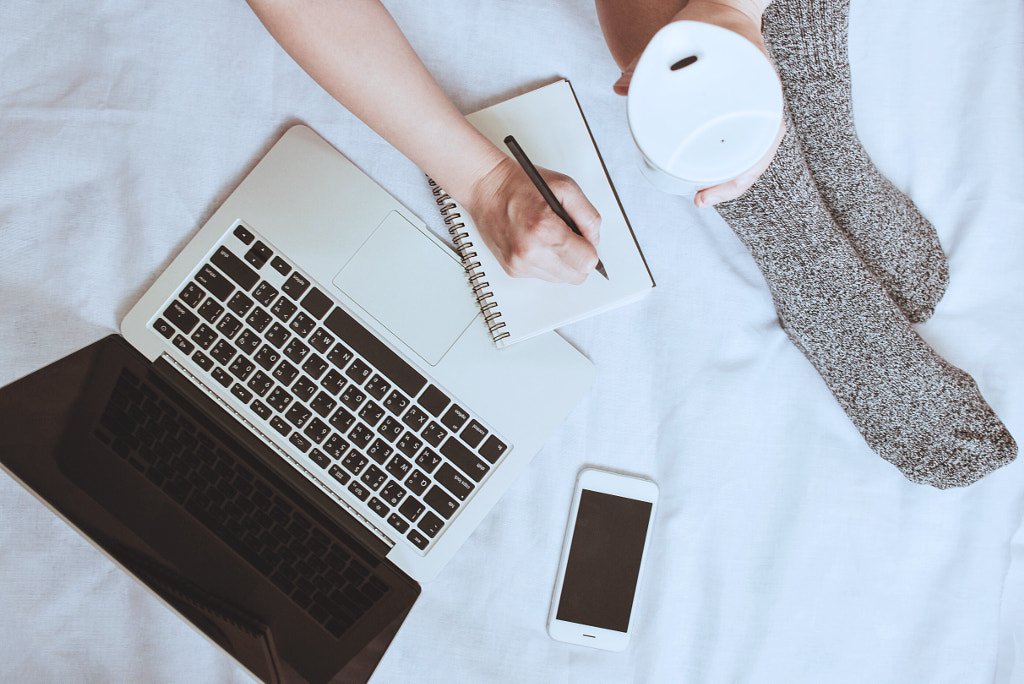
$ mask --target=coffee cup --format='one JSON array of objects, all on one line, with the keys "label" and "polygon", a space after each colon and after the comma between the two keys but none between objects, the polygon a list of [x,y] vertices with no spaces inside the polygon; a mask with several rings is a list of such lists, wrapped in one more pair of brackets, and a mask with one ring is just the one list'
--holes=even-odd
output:
[{"label": "coffee cup", "polygon": [[627,105],[629,128],[640,153],[640,170],[653,185],[672,194],[691,196],[701,189],[731,180],[753,167],[772,148],[783,116],[783,100],[780,82],[767,56],[747,39],[730,30],[704,22],[678,21],[666,25],[654,36],[642,54],[630,81]]}]

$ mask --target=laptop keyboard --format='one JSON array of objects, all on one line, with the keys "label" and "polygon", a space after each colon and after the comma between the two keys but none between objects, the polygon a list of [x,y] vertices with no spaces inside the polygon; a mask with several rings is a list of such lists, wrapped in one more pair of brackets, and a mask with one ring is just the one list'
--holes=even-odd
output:
[{"label": "laptop keyboard", "polygon": [[205,430],[175,408],[154,386],[125,369],[120,375],[94,434],[237,552],[334,636],[339,637],[391,589],[362,561],[301,512],[271,484],[215,441]]},{"label": "laptop keyboard", "polygon": [[422,554],[434,542],[508,451],[507,444],[449,392],[433,383],[357,321],[256,232],[239,223],[150,326],[171,343],[190,372],[226,389],[249,421],[267,434],[276,435],[318,481],[339,494],[367,519],[380,521],[379,528],[388,538],[404,540]]}]

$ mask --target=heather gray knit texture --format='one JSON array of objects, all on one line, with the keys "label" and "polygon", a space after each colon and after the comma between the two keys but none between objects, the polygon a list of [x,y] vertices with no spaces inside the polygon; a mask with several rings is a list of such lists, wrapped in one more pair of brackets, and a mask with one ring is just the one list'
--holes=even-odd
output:
[{"label": "heather gray knit texture", "polygon": [[911,481],[941,488],[967,485],[1016,458],[1016,443],[982,397],[973,379],[938,356],[917,334],[877,276],[865,266],[846,235],[837,226],[814,185],[792,125],[788,120],[789,129],[769,169],[741,198],[717,206],[718,211],[747,246],[768,283],[783,328],[818,371],[838,401],[873,450],[896,467]]},{"label": "heather gray knit texture", "polygon": [[934,229],[913,203],[876,169],[858,139],[853,122],[850,69],[847,54],[848,0],[774,0],[763,15],[763,37],[776,64],[810,173],[837,225],[845,232],[865,263],[876,273],[911,322],[926,321],[943,294],[948,280],[948,266]]}]

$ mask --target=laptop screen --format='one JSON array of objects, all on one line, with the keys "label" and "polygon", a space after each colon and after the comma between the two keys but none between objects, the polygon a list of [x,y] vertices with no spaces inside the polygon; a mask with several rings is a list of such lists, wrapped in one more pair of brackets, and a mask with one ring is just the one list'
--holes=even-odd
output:
[{"label": "laptop screen", "polygon": [[192,387],[169,379],[120,338],[112,335],[0,390],[0,459],[5,469],[135,577],[263,681],[366,681],[418,595],[420,587],[386,560],[373,544],[361,542],[354,526],[344,527],[315,500],[317,495],[270,467],[274,454],[261,454],[258,445],[240,441],[227,413],[220,414]]}]

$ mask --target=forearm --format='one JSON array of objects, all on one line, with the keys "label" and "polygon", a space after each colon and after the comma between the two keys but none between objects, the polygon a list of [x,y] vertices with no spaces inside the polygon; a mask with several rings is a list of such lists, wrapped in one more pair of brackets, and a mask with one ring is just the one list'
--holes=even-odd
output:
[{"label": "forearm", "polygon": [[469,124],[430,75],[387,10],[378,0],[247,0],[262,22],[294,60],[339,102],[440,183],[454,198],[468,202],[476,182],[505,157]]}]

